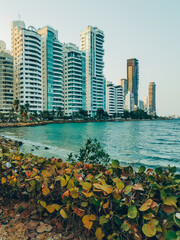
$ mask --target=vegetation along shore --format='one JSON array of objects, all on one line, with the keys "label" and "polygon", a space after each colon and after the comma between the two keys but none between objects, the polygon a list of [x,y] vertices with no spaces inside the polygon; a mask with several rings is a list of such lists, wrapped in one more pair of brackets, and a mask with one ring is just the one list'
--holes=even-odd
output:
[{"label": "vegetation along shore", "polygon": [[46,239],[50,240],[57,239],[62,239],[66,240],[71,239],[96,239],[101,240],[110,239],[165,239],[169,240],[176,239],[180,239],[180,191],[179,187],[180,175],[176,174],[176,167],[147,169],[143,166],[135,171],[131,166],[125,167],[121,167],[118,161],[110,159],[109,155],[104,152],[99,143],[95,140],[88,139],[85,146],[81,147],[77,155],[70,154],[66,162],[53,157],[48,159],[28,154],[22,154],[17,148],[22,144],[14,141],[1,138],[0,141],[0,235],[2,239]]}]

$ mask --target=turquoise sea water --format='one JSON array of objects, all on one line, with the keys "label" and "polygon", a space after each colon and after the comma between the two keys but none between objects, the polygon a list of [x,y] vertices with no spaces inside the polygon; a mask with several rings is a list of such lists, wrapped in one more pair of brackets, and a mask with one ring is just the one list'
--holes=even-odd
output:
[{"label": "turquoise sea water", "polygon": [[[149,167],[163,166],[167,166],[169,165],[178,167],[180,170],[180,120],[169,120],[165,121],[142,121],[120,122],[78,123],[55,124],[51,124],[43,126],[12,128],[0,129],[0,135],[22,141],[24,143],[22,147],[22,152],[31,152],[38,155],[46,157],[60,157],[65,160],[70,152],[77,153],[79,148],[84,144],[87,138],[95,138],[99,141],[106,152],[110,155],[112,159],[118,159],[122,165],[131,163],[134,166],[145,165]],[[44,147],[48,147],[47,151]]]}]

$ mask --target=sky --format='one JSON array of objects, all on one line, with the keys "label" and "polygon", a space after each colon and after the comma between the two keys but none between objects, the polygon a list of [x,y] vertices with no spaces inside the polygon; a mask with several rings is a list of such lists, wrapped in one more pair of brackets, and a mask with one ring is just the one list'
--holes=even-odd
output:
[{"label": "sky", "polygon": [[25,21],[26,27],[33,26],[37,29],[49,25],[59,31],[59,40],[64,43],[71,42],[80,47],[80,32],[84,30],[88,25],[96,26],[105,32],[105,41],[104,45],[105,53],[104,59],[105,65],[104,74],[107,80],[116,84],[120,84],[120,78],[127,78],[127,59],[136,57],[139,61],[139,99],[143,99],[144,95],[148,95],[148,86],[151,81],[156,82],[156,100],[157,114],[161,116],[176,114],[180,116],[180,0],[75,0],[5,0],[0,0],[0,39],[6,42],[8,50],[11,46],[11,21],[19,19]]}]

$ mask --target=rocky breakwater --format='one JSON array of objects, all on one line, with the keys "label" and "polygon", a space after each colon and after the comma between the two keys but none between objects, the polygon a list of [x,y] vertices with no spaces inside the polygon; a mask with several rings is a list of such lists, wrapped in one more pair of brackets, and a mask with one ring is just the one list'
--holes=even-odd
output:
[{"label": "rocky breakwater", "polygon": [[20,141],[16,141],[9,139],[3,138],[5,137],[0,137],[0,150],[3,151],[3,149],[7,149],[14,150],[14,151],[18,150],[18,149],[23,143]]}]

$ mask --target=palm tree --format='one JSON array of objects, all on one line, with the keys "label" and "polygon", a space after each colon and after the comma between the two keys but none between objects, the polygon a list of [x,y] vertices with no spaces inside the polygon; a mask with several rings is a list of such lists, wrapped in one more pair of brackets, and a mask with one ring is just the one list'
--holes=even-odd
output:
[{"label": "palm tree", "polygon": [[13,103],[13,105],[16,113],[17,111],[18,113],[19,107],[19,100],[17,99],[15,99]]}]

